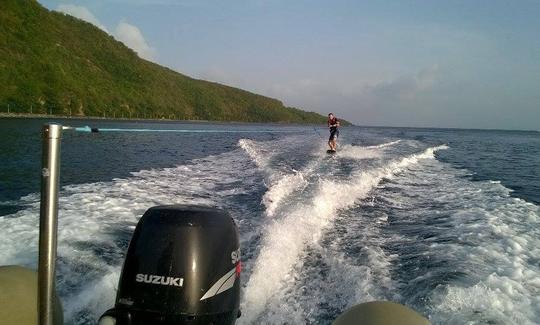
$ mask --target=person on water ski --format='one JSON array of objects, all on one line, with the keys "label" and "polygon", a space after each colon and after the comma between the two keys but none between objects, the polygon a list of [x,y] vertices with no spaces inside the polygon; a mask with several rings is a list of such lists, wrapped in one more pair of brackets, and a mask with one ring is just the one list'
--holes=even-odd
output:
[{"label": "person on water ski", "polygon": [[340,124],[338,120],[334,115],[333,113],[329,113],[328,115],[328,119],[327,124],[329,128],[330,131],[330,135],[328,143],[330,150],[335,151],[336,151],[337,141],[338,135],[339,137],[339,132],[338,128]]}]

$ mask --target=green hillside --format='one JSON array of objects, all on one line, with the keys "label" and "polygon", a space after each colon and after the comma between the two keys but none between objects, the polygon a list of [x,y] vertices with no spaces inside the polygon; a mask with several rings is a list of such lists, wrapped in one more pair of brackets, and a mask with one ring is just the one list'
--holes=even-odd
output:
[{"label": "green hillside", "polygon": [[64,14],[48,10],[33,0],[0,0],[0,112],[7,112],[8,106],[12,113],[25,113],[109,117],[167,118],[174,119],[262,122],[325,122],[325,117],[318,114],[284,106],[280,101],[221,84],[194,79],[140,58],[130,49],[93,25]]}]

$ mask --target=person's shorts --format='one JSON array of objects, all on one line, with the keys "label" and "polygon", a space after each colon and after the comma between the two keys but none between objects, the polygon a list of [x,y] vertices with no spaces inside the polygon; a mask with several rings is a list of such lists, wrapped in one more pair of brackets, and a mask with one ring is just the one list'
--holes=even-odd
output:
[{"label": "person's shorts", "polygon": [[339,132],[336,128],[336,130],[331,131],[329,139],[329,141],[331,141],[338,138],[339,134]]}]

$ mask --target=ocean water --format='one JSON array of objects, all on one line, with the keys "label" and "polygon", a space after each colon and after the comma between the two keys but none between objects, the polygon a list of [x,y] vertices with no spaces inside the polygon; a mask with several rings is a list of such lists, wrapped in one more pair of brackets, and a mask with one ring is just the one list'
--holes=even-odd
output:
[{"label": "ocean water", "polygon": [[[118,278],[127,246],[137,221],[147,208],[160,204],[200,204],[227,208],[239,225],[243,266],[240,324],[328,324],[347,308],[362,301],[391,300],[410,306],[431,320],[432,324],[540,324],[540,132],[342,127],[337,155],[326,155],[326,129],[300,126],[188,123],[145,123],[75,120],[60,120],[62,124],[76,126],[200,130],[207,133],[65,133],[62,145],[62,172],[60,198],[57,282],[68,324],[92,324],[107,309],[113,306]],[[0,119],[0,265],[17,264],[36,268],[39,206],[40,129],[45,120]]]}]

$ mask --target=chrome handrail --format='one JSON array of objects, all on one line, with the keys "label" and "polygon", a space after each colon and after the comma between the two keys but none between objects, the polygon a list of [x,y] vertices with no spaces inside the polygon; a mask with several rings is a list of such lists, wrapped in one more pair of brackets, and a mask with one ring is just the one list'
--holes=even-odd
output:
[{"label": "chrome handrail", "polygon": [[60,163],[60,148],[62,133],[62,125],[56,124],[44,124],[42,131],[43,140],[42,153],[41,188],[40,221],[39,242],[38,281],[38,299],[39,325],[50,325],[54,324],[54,310],[55,275],[57,248],[58,203]]}]

